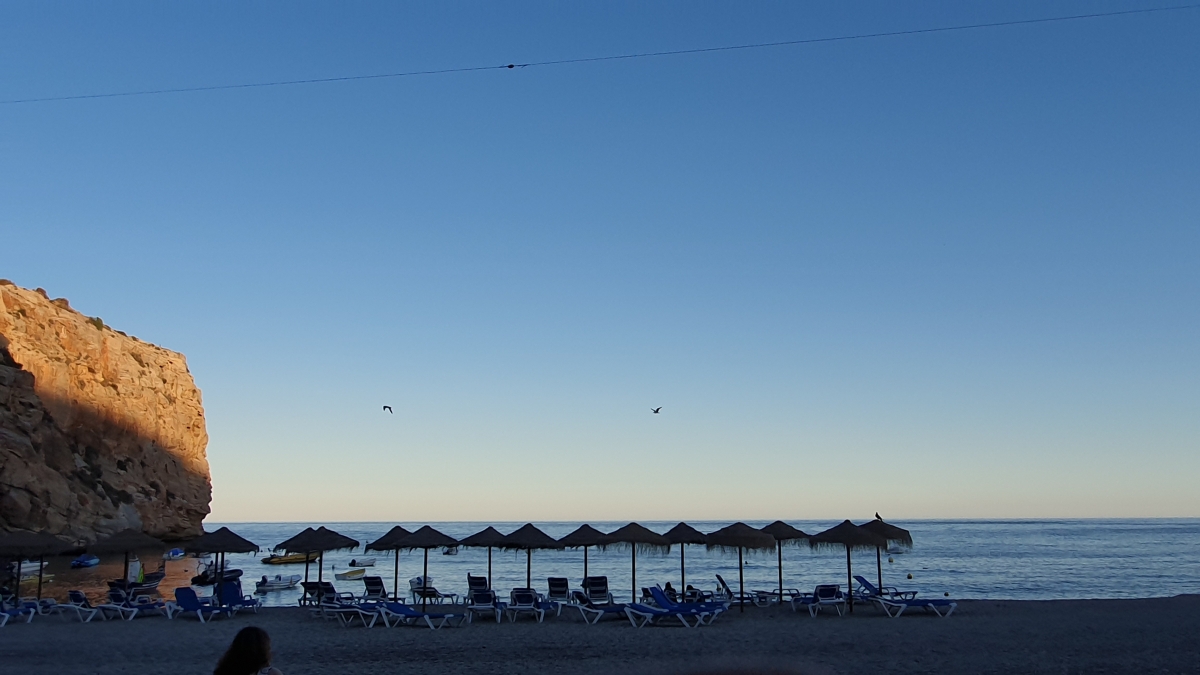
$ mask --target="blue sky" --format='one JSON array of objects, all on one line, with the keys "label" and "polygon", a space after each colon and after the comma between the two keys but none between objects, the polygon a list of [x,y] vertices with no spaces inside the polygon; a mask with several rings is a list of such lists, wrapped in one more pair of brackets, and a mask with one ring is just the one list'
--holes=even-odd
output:
[{"label": "blue sky", "polygon": [[[0,105],[0,276],[47,291],[129,333],[186,354],[206,404],[214,485],[213,520],[454,520],[893,517],[1200,516],[1193,477],[1200,474],[1200,189],[1200,9],[1049,24],[593,64],[159,96]],[[0,99],[10,99],[459,67],[867,33],[1145,7],[1133,2],[491,3],[104,3],[0,5]]]}]

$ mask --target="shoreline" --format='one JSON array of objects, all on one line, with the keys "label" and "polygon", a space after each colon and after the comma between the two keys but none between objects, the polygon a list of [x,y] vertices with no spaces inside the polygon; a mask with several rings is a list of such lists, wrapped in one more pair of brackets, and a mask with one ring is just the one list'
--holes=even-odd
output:
[{"label": "shoreline", "polygon": [[890,619],[874,608],[858,608],[852,617],[826,613],[814,619],[784,607],[733,609],[713,624],[694,629],[666,625],[635,629],[626,621],[608,620],[587,626],[572,611],[538,624],[529,619],[498,625],[487,620],[436,631],[414,627],[343,627],[335,620],[324,621],[299,608],[267,608],[202,625],[194,619],[149,617],[130,622],[97,620],[84,625],[52,616],[38,616],[30,625],[11,623],[0,630],[0,659],[15,672],[35,675],[66,672],[104,674],[155,670],[181,675],[209,673],[236,631],[248,625],[262,626],[272,635],[276,665],[287,675],[314,673],[522,673],[537,669],[553,672],[624,673],[778,672],[820,675],[874,671],[959,673],[1002,672],[1198,672],[1200,657],[1200,594],[1163,598],[1100,600],[962,600],[953,616],[945,619],[919,613]]}]

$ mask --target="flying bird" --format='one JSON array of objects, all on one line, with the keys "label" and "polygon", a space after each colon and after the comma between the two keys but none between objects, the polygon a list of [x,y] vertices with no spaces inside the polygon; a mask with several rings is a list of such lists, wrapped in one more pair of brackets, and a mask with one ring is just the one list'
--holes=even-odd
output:
[{"label": "flying bird", "polygon": [[662,406],[659,407],[651,409],[653,414],[659,414],[662,408]]},{"label": "flying bird", "polygon": [[386,410],[390,414],[394,414],[391,406],[385,405],[384,405],[382,410]]}]

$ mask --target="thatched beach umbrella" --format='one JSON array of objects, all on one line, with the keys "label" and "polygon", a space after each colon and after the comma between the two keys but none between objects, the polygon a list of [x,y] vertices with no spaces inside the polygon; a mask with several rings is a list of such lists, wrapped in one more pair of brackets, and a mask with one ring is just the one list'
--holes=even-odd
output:
[{"label": "thatched beach umbrella", "polygon": [[808,535],[796,528],[782,521],[776,521],[760,529],[775,538],[778,557],[779,591],[779,601],[782,606],[783,600],[782,548],[785,542],[796,545],[808,539]]},{"label": "thatched beach umbrella", "polygon": [[128,581],[129,553],[139,551],[156,551],[160,552],[166,548],[166,544],[160,540],[135,529],[126,529],[108,537],[102,538],[87,547],[88,552],[95,554],[110,553],[124,553],[124,568],[122,581]]},{"label": "thatched beach umbrella", "polygon": [[[429,550],[433,548],[446,548],[458,545],[457,540],[427,525],[401,539],[397,543],[398,548],[409,550],[424,550],[424,563],[422,579],[422,587],[428,587],[428,558]],[[427,600],[422,593],[422,611],[426,608]]]},{"label": "thatched beach umbrella", "polygon": [[[351,550],[359,545],[358,541],[322,526],[315,529],[308,528],[297,535],[276,546],[276,550],[282,549],[288,552],[302,552],[306,554],[317,552],[321,553],[319,559],[318,581],[323,580],[323,556],[326,551]],[[307,578],[307,559],[306,561],[306,582]]]},{"label": "thatched beach umbrella", "polygon": [[886,540],[878,535],[855,525],[850,520],[846,520],[841,523],[829,529],[810,537],[809,544],[813,549],[845,548],[847,565],[847,592],[849,609],[853,612],[851,549],[869,549],[887,545]]},{"label": "thatched beach umbrella", "polygon": [[55,536],[49,534],[24,531],[0,534],[0,557],[16,557],[16,574],[15,595],[19,597],[22,574],[22,561],[26,558],[38,557],[39,567],[37,595],[40,602],[42,596],[44,557],[48,555],[57,555],[72,550],[73,545]]},{"label": "thatched beach umbrella", "polygon": [[664,553],[669,552],[671,543],[667,538],[636,523],[629,523],[608,535],[609,545],[629,545],[631,553],[632,602],[638,601],[636,577],[636,559],[638,549]]},{"label": "thatched beach umbrella", "polygon": [[492,548],[503,547],[506,542],[506,537],[490,525],[483,530],[460,540],[459,545],[465,547],[486,548],[488,561],[487,572],[488,587],[491,588],[492,580]]},{"label": "thatched beach umbrella", "polygon": [[685,523],[680,522],[663,535],[670,543],[679,545],[680,553],[680,564],[681,578],[680,593],[686,592],[685,547],[689,544],[707,544],[707,536]]},{"label": "thatched beach umbrella", "polygon": [[220,605],[222,601],[221,591],[225,574],[226,560],[225,556],[229,553],[254,553],[259,551],[260,547],[230,530],[226,527],[222,527],[214,532],[204,534],[184,544],[184,551],[196,553],[212,553],[218,555],[217,566],[218,574],[215,589],[215,596]]},{"label": "thatched beach umbrella", "polygon": [[527,581],[526,588],[531,588],[531,568],[532,550],[539,549],[560,549],[564,547],[557,541],[530,523],[527,523],[513,532],[505,536],[501,548],[508,550],[524,550],[527,555]]},{"label": "thatched beach umbrella", "polygon": [[[895,545],[905,548],[912,548],[913,542],[910,531],[887,523],[876,514],[876,519],[863,524],[860,527],[882,537],[889,547]],[[882,579],[881,548],[876,546],[877,560],[877,577],[878,587],[882,592],[883,584]]]},{"label": "thatched beach umbrella", "polygon": [[298,548],[301,543],[307,542],[315,530],[311,527],[307,527],[299,533],[275,546],[273,550],[277,551],[282,550],[289,552],[301,552],[305,554],[305,571],[304,580],[307,584],[309,580],[309,551]]},{"label": "thatched beach umbrella", "polygon": [[708,549],[737,550],[739,567],[739,609],[744,612],[744,574],[743,553],[745,549],[760,550],[769,550],[775,548],[775,539],[770,535],[742,523],[738,522],[716,531],[707,535],[706,545]]},{"label": "thatched beach umbrella", "polygon": [[403,539],[411,534],[411,532],[402,527],[397,525],[380,538],[365,547],[364,551],[394,551],[395,558],[394,565],[394,582],[393,597],[398,599],[398,574],[399,566],[398,561],[400,549],[399,542]]},{"label": "thatched beach umbrella", "polygon": [[583,524],[574,531],[558,540],[560,545],[565,548],[583,548],[584,554],[584,578],[588,577],[588,548],[598,546],[604,546],[611,542],[608,535],[587,524]]}]

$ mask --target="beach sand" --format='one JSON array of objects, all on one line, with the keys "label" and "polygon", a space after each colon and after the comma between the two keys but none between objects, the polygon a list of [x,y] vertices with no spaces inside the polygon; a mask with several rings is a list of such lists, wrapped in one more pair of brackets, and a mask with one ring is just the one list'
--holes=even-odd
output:
[{"label": "beach sand", "polygon": [[437,631],[412,627],[347,628],[291,608],[266,609],[203,625],[192,619],[141,618],[132,622],[96,621],[85,625],[52,617],[39,617],[30,625],[11,623],[0,631],[0,671],[28,675],[71,673],[168,673],[178,675],[209,673],[236,631],[247,625],[260,625],[272,635],[276,665],[287,675],[326,673],[488,673],[568,672],[613,674],[755,672],[802,673],[814,675],[870,673],[1200,673],[1200,595],[1158,599],[1039,601],[964,601],[948,620],[921,614],[890,619],[875,610],[861,607],[851,616],[793,614],[788,608],[750,608],[741,616],[736,608],[712,625],[694,629],[667,627],[632,628],[626,621],[607,620],[596,626],[584,625],[573,610],[539,625],[528,619],[499,625],[485,621]]}]

